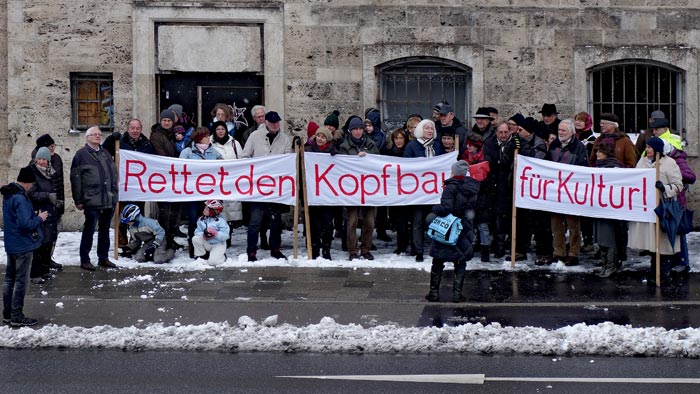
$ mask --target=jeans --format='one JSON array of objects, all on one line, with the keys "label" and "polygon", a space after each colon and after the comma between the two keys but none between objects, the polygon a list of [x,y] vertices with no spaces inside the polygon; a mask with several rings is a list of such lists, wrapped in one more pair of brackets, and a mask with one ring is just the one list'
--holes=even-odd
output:
[{"label": "jeans", "polygon": [[33,251],[17,254],[7,254],[7,263],[6,272],[3,284],[3,318],[10,318],[13,320],[20,320],[23,316],[23,309],[25,294],[29,276],[30,268],[32,264]]},{"label": "jeans", "polygon": [[281,243],[281,214],[279,204],[267,203],[252,202],[249,204],[250,214],[250,220],[247,233],[247,253],[257,252],[257,244],[260,231],[266,213],[270,214],[270,226],[269,245],[271,250],[279,250]]},{"label": "jeans", "polygon": [[480,223],[476,225],[479,234],[480,244],[482,246],[487,246],[487,248],[490,244],[490,235],[488,223]]},{"label": "jeans", "polygon": [[85,208],[84,210],[85,220],[83,228],[79,250],[81,264],[90,262],[90,257],[89,255],[93,245],[93,237],[96,227],[98,228],[98,238],[97,249],[98,261],[108,260],[108,256],[110,244],[109,234],[110,226],[114,212],[114,208],[101,209]]}]

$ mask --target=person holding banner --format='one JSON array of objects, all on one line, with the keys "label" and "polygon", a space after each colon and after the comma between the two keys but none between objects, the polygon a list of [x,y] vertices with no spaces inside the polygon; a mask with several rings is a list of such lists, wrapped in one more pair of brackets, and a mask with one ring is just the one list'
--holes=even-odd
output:
[{"label": "person holding banner", "polygon": [[[287,259],[280,251],[281,241],[281,217],[283,206],[279,204],[255,202],[250,202],[250,219],[247,234],[247,253],[249,262],[257,261],[257,243],[262,223],[265,215],[269,213],[270,223],[269,245],[271,250],[271,257],[278,259]],[[292,153],[292,139],[281,130],[281,118],[277,112],[269,111],[265,116],[265,127],[260,128],[251,134],[244,148],[241,158],[261,157],[266,156]]]},{"label": "person holding banner", "polygon": [[[212,145],[221,155],[224,160],[230,160],[239,159],[243,149],[239,142],[227,133],[227,125],[223,122],[216,122],[213,124]],[[234,222],[239,222],[243,219],[241,202],[226,200],[224,203],[224,210],[223,214],[231,229],[234,227]],[[230,237],[228,243],[230,246]]]},{"label": "person holding banner", "polygon": [[[310,227],[311,233],[312,259],[316,259],[320,256],[327,260],[331,260],[330,250],[333,237],[333,226],[334,206],[320,206],[309,206]],[[305,152],[324,153],[336,155],[335,144],[332,134],[326,127],[321,127],[316,130],[315,136],[304,146]]]},{"label": "person holding banner", "polygon": [[472,220],[476,206],[477,195],[480,187],[479,182],[468,176],[469,166],[465,161],[461,160],[453,164],[451,168],[451,177],[445,181],[444,189],[441,197],[440,204],[432,207],[432,213],[427,217],[430,222],[437,216],[443,217],[451,214],[461,219],[462,229],[455,245],[450,245],[436,241],[432,242],[430,254],[433,258],[431,268],[429,293],[424,297],[430,302],[439,302],[439,290],[445,262],[450,262],[454,264],[453,294],[452,299],[454,303],[465,301],[462,290],[466,269],[466,262],[473,257],[473,242],[474,236]]},{"label": "person holding banner", "polygon": [[510,124],[506,122],[501,122],[495,126],[496,137],[485,141],[483,148],[490,170],[485,181],[481,181],[481,187],[485,187],[491,190],[490,211],[490,230],[494,244],[493,250],[495,258],[502,259],[505,255],[506,238],[510,232],[510,227],[512,204],[512,193],[513,151],[507,149],[511,136]]},{"label": "person holding banner", "polygon": [[[400,205],[389,207],[389,218],[395,229],[397,236],[397,247],[393,253],[399,255],[407,251],[409,244],[409,237],[408,224],[409,210],[407,206]],[[389,142],[381,153],[383,155],[395,157],[403,157],[405,151],[406,145],[409,141],[409,134],[405,127],[394,129],[390,136]]]},{"label": "person holding banner", "polygon": [[[352,261],[360,256],[367,260],[374,260],[374,256],[371,254],[372,240],[375,224],[375,207],[369,206],[346,206],[347,216],[347,227],[346,236],[349,255],[348,259]],[[338,149],[338,153],[348,155],[355,155],[363,158],[367,153],[374,154],[380,154],[373,140],[365,134],[363,121],[359,116],[353,116],[348,123],[349,135],[343,140]],[[360,215],[362,219],[361,240],[360,253],[358,256],[357,237],[357,225]]]},{"label": "person holding banner", "polygon": [[[581,241],[580,216],[568,215],[553,212],[550,214],[551,220],[551,227],[553,235],[553,255],[551,259],[545,262],[549,264],[559,261],[563,261],[566,266],[574,266],[579,264],[579,255],[581,247]],[[588,162],[588,157],[586,148],[582,142],[578,140],[575,134],[575,125],[573,119],[563,119],[558,126],[558,138],[551,143],[546,159],[554,162],[572,165],[587,166]],[[570,246],[567,257],[567,250],[565,244],[567,227],[569,234],[569,242]]]},{"label": "person holding banner", "polygon": [[[430,158],[443,154],[444,152],[440,143],[435,143],[435,134],[436,136],[435,123],[431,120],[425,119],[418,123],[414,132],[416,139],[408,143],[403,157],[410,158],[417,158],[421,157]],[[411,254],[415,256],[416,263],[424,261],[424,245],[425,219],[430,210],[430,206],[424,205],[414,205],[412,208],[411,221],[412,219],[412,243]],[[464,143],[460,141],[460,146]]]},{"label": "person holding banner", "polygon": [[[656,136],[647,140],[646,155],[639,160],[636,168],[653,168],[657,165],[656,160],[656,154],[660,156],[658,164],[658,178],[655,186],[661,193],[663,198],[676,200],[677,196],[683,189],[682,175],[679,167],[673,159],[664,155],[664,141]],[[631,222],[629,230],[629,247],[635,249],[646,250],[652,253],[651,261],[652,273],[656,264],[660,262],[655,262],[656,240],[656,227],[654,222]],[[680,235],[676,234],[672,244],[667,234],[662,229],[659,238],[659,245],[662,283],[669,283],[672,260],[674,254],[680,251]]]}]

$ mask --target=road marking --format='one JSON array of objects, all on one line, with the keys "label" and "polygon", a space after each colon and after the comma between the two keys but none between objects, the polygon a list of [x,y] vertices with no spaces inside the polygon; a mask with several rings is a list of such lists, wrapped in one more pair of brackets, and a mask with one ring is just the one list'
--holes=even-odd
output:
[{"label": "road marking", "polygon": [[483,384],[487,381],[498,382],[540,382],[563,383],[604,383],[649,384],[700,384],[700,379],[696,378],[602,378],[556,377],[487,377],[483,374],[427,374],[423,375],[338,375],[316,376],[277,376],[277,378],[311,379],[328,380],[382,381],[425,383],[475,384]]}]

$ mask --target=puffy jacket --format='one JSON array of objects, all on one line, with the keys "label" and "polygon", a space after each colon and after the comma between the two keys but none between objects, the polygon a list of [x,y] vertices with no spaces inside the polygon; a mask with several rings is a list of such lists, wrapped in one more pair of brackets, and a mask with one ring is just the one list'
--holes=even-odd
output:
[{"label": "puffy jacket", "polygon": [[30,252],[39,247],[43,243],[43,238],[40,230],[41,218],[36,215],[29,197],[22,186],[17,183],[11,183],[0,188],[0,192],[3,196],[3,208],[4,246],[7,253],[17,254]]},{"label": "puffy jacket", "polygon": [[228,224],[224,218],[220,216],[214,217],[209,217],[201,216],[197,222],[197,226],[195,230],[195,236],[203,236],[204,231],[208,228],[213,228],[217,230],[216,236],[211,238],[207,240],[210,244],[215,244],[225,242],[229,237],[230,228]]},{"label": "puffy jacket", "polygon": [[477,195],[479,191],[479,182],[469,177],[459,176],[450,178],[445,181],[445,187],[442,194],[440,204],[433,206],[432,211],[437,216],[445,216],[451,214],[460,218],[462,223],[463,229],[459,237],[456,245],[446,245],[439,242],[433,241],[430,250],[430,254],[433,258],[437,258],[447,262],[464,262],[470,260],[473,256],[473,246],[472,241],[474,237],[472,218],[477,200]]},{"label": "puffy jacket", "polygon": [[76,205],[82,204],[85,208],[99,209],[114,208],[118,199],[117,170],[114,161],[108,152],[104,149],[95,150],[86,144],[84,147],[77,151],[72,161],[70,177],[71,182],[73,199]]},{"label": "puffy jacket", "polygon": [[196,160],[220,160],[223,158],[221,154],[211,143],[204,152],[201,151],[196,147],[193,141],[192,145],[186,148],[180,153],[179,158],[183,159]]}]

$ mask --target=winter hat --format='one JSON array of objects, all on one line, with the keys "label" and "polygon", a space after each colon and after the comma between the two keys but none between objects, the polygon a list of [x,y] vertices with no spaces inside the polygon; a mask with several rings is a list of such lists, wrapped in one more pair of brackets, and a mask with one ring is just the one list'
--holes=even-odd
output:
[{"label": "winter hat", "polygon": [[334,110],[325,118],[323,126],[331,126],[336,128],[337,130],[340,126],[339,125],[339,117],[340,113],[338,110]]},{"label": "winter hat", "polygon": [[177,134],[185,134],[186,132],[185,128],[181,125],[177,125],[173,127],[173,132]]},{"label": "winter hat", "polygon": [[538,123],[535,119],[531,117],[527,117],[527,118],[522,119],[522,121],[518,122],[518,126],[519,126],[525,130],[530,134],[534,134],[537,130],[539,128]]},{"label": "winter hat", "polygon": [[178,119],[181,119],[182,118],[183,106],[179,104],[172,104],[172,105],[168,107],[168,109],[173,111],[176,115]]},{"label": "winter hat", "polygon": [[516,113],[516,114],[510,117],[509,120],[513,120],[517,125],[520,125],[520,121],[521,123],[525,118],[522,114],[518,113]]},{"label": "winter hat", "polygon": [[55,142],[53,138],[48,134],[45,134],[41,136],[36,140],[36,146],[39,147],[47,147],[51,145],[55,144]]},{"label": "winter hat", "polygon": [[348,125],[348,131],[350,131],[357,128],[361,128],[364,129],[364,122],[358,117],[353,117],[350,121]]},{"label": "winter hat", "polygon": [[646,145],[650,147],[654,150],[655,153],[659,153],[662,157],[664,154],[664,144],[663,140],[655,136],[646,141]]},{"label": "winter hat", "polygon": [[268,111],[265,116],[265,120],[271,123],[276,123],[281,121],[281,118],[277,112],[273,111]]},{"label": "winter hat", "polygon": [[453,113],[454,111],[450,104],[445,104],[441,106],[439,112],[442,115],[446,115],[452,112]]},{"label": "winter hat", "polygon": [[326,137],[327,142],[333,141],[332,134],[326,127],[319,127],[315,133],[314,136],[315,137],[320,134]]},{"label": "winter hat", "polygon": [[17,182],[28,183],[32,183],[36,181],[34,173],[31,168],[27,166],[20,169],[19,173],[17,177]]},{"label": "winter hat", "polygon": [[228,131],[228,127],[226,123],[226,122],[221,121],[217,121],[213,123],[212,122],[211,130],[212,134],[215,134],[217,127],[221,126],[225,127],[223,128]]},{"label": "winter hat", "polygon": [[462,160],[459,160],[451,166],[451,171],[453,176],[464,176],[468,174],[469,172],[469,165],[466,161]]},{"label": "winter hat", "polygon": [[665,128],[669,127],[670,123],[669,123],[668,119],[662,118],[657,118],[659,119],[654,119],[654,120],[650,125],[651,128]]},{"label": "winter hat", "polygon": [[42,159],[44,159],[50,162],[50,152],[48,148],[46,147],[42,147],[37,150],[37,152],[35,156],[35,160]]},{"label": "winter hat", "polygon": [[555,114],[558,114],[557,109],[555,104],[544,103],[542,108],[541,111],[539,111],[542,115],[547,116]]},{"label": "winter hat", "polygon": [[440,128],[440,135],[443,136],[449,136],[454,137],[456,133],[455,128],[452,126],[445,126]]},{"label": "winter hat", "polygon": [[493,116],[492,118],[490,114],[489,108],[485,107],[478,107],[476,114],[472,117],[477,119],[480,118],[484,118],[493,120]]},{"label": "winter hat", "polygon": [[205,127],[199,127],[195,129],[195,130],[192,134],[192,139],[196,145],[197,144],[200,143],[205,137],[209,137],[210,135],[209,129]]},{"label": "winter hat", "polygon": [[319,128],[319,126],[316,122],[312,121],[310,121],[307,126],[307,137],[310,138],[314,136]]},{"label": "winter hat", "polygon": [[602,120],[617,123],[619,122],[619,117],[616,115],[612,113],[602,113],[600,117],[600,120]]},{"label": "winter hat", "polygon": [[172,109],[164,109],[160,114],[160,120],[165,119],[167,119],[165,118],[172,120],[174,123],[175,119],[175,115]]},{"label": "winter hat", "polygon": [[604,154],[608,157],[615,157],[615,150],[614,139],[610,138],[603,138],[597,147],[598,151]]},{"label": "winter hat", "polygon": [[665,118],[665,115],[663,111],[657,110],[655,111],[653,111],[650,116],[651,119],[656,119]]},{"label": "winter hat", "polygon": [[476,146],[479,150],[483,145],[483,140],[481,136],[477,134],[471,133],[466,139],[466,144]]}]

